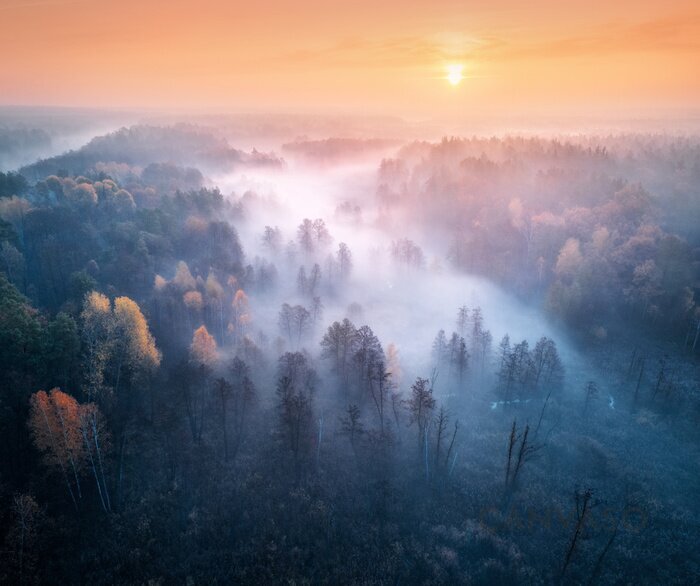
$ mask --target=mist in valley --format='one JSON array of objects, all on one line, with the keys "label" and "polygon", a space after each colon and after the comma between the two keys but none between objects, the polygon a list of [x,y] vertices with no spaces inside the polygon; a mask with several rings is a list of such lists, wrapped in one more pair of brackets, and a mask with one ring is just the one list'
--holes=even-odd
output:
[{"label": "mist in valley", "polygon": [[[190,116],[151,113],[104,131],[89,130],[83,119],[64,112],[67,127],[89,134],[81,142],[17,143],[3,161],[0,188],[0,413],[2,424],[0,495],[5,542],[2,580],[110,583],[360,583],[365,584],[690,583],[697,570],[699,370],[699,286],[700,140],[695,134],[638,130],[455,135],[443,132],[444,122],[273,115]],[[96,114],[92,129],[116,121]]]}]

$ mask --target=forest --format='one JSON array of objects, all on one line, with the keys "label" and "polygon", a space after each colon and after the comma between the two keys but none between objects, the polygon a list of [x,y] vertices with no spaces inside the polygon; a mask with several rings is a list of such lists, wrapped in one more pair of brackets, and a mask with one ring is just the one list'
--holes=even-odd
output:
[{"label": "forest", "polygon": [[690,584],[700,575],[700,229],[700,135],[682,133],[479,134],[456,136],[395,119],[263,116],[165,117],[70,112],[44,117],[4,111],[0,124],[0,583],[16,584]]}]

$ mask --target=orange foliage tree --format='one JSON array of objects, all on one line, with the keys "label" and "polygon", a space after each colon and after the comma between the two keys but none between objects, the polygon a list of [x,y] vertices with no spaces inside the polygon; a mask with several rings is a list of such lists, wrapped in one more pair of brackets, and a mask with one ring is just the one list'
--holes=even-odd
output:
[{"label": "orange foliage tree", "polygon": [[104,471],[104,455],[109,445],[109,435],[106,430],[98,407],[92,403],[80,405],[74,397],[56,388],[47,393],[41,389],[30,397],[30,410],[29,425],[36,447],[41,451],[48,466],[58,469],[61,473],[74,506],[78,508],[78,500],[82,498],[80,478],[88,462],[95,480],[102,506],[105,511],[111,510],[107,484]]}]

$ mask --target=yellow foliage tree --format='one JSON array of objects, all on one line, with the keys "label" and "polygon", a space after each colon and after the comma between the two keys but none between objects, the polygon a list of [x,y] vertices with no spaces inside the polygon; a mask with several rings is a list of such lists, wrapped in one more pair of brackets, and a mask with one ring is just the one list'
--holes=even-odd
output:
[{"label": "yellow foliage tree", "polygon": [[117,381],[115,387],[117,391],[122,367],[126,362],[132,372],[138,374],[147,374],[153,371],[160,365],[161,355],[156,346],[155,341],[149,329],[148,324],[137,303],[127,297],[119,297],[115,299],[113,312],[114,322],[115,344],[117,348],[117,354],[116,358],[118,362]]},{"label": "yellow foliage tree", "polygon": [[175,276],[172,282],[179,288],[184,291],[192,290],[196,288],[196,282],[190,271],[190,269],[185,261],[178,262]]},{"label": "yellow foliage tree", "polygon": [[242,289],[238,289],[234,296],[232,304],[233,314],[233,330],[236,341],[243,338],[248,327],[252,320],[250,310],[248,297]]},{"label": "yellow foliage tree", "polygon": [[209,333],[206,327],[203,325],[195,330],[190,348],[190,355],[192,361],[199,365],[208,366],[215,364],[218,358],[218,353],[216,340]]},{"label": "yellow foliage tree", "polygon": [[83,338],[85,342],[85,350],[87,393],[89,399],[98,396],[104,389],[104,377],[105,369],[111,353],[113,322],[111,308],[109,300],[104,294],[93,291],[86,295],[81,316]]}]

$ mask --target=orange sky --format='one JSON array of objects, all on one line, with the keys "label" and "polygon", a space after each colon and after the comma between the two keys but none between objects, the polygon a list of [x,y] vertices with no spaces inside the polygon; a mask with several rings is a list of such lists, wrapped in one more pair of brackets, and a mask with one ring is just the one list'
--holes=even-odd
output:
[{"label": "orange sky", "polygon": [[[329,0],[0,0],[0,104],[205,108],[240,110],[381,112],[420,116],[452,116],[468,112],[584,114],[694,108],[700,101],[700,4],[696,1],[620,0],[507,0],[503,1]],[[464,62],[466,79],[455,88],[442,79],[446,63]]]}]

